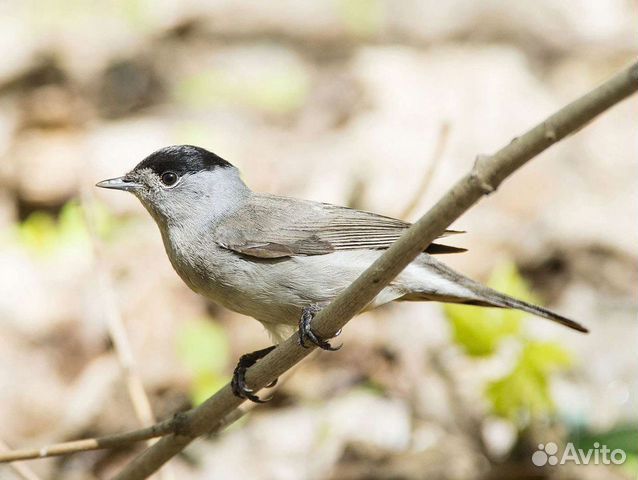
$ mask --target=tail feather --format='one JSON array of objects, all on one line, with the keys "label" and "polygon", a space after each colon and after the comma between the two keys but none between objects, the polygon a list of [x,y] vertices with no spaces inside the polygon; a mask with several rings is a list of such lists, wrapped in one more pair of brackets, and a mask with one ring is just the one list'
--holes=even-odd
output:
[{"label": "tail feather", "polygon": [[488,306],[504,308],[511,308],[526,312],[540,317],[554,321],[574,330],[587,334],[589,330],[581,324],[573,320],[558,314],[547,309],[506,295],[486,287],[481,288],[488,291],[489,295],[484,295],[484,299],[480,300],[484,306]]},{"label": "tail feather", "polygon": [[463,287],[466,292],[461,292],[456,288],[446,288],[439,285],[438,288],[433,288],[430,282],[429,288],[425,288],[418,292],[412,292],[403,296],[400,300],[425,300],[476,305],[488,307],[509,308],[520,310],[561,324],[569,328],[585,333],[590,332],[587,328],[575,321],[544,308],[509,296],[492,289],[461,275],[429,255],[422,255],[419,259],[421,264],[429,274],[445,280],[451,285]]}]

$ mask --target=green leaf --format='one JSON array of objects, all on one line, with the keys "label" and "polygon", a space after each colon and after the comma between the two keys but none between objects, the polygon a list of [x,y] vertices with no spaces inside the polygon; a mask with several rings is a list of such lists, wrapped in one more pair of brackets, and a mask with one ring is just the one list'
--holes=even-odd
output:
[{"label": "green leaf", "polygon": [[569,367],[572,363],[571,355],[559,344],[547,342],[537,342],[529,341],[525,345],[513,370],[503,378],[488,383],[485,392],[488,400],[491,404],[493,413],[519,424],[524,424],[532,418],[544,416],[553,412],[555,408],[549,386],[551,375],[555,372]]},{"label": "green leaf", "polygon": [[93,200],[85,204],[97,234],[101,239],[109,241],[114,239],[117,234],[122,233],[122,230],[131,222],[129,220],[117,218],[111,212],[105,205],[105,204],[96,200]]},{"label": "green leaf", "polygon": [[[63,251],[72,250],[73,255],[91,255],[91,238],[83,208],[77,200],[71,200],[63,206],[57,218],[46,212],[36,211],[29,215],[22,223],[17,226],[17,238],[19,243],[33,253],[42,257],[58,254]],[[96,202],[89,205],[90,211],[98,235],[109,240],[117,230],[124,224],[111,215],[104,205]]]},{"label": "green leaf", "polygon": [[571,354],[563,347],[559,343],[547,342],[527,341],[523,350],[520,361],[522,365],[544,375],[548,375],[558,370],[564,369],[571,366],[573,362]]},{"label": "green leaf", "polygon": [[570,432],[569,437],[569,441],[573,443],[577,449],[581,449],[586,450],[596,448],[594,444],[605,445],[611,450],[619,448],[629,455],[638,456],[638,442],[635,441],[638,436],[638,426],[630,424],[623,424],[606,431],[593,431],[578,429]]},{"label": "green leaf", "polygon": [[67,202],[59,213],[57,235],[58,247],[66,247],[90,249],[90,238],[84,215],[80,204],[76,201]]},{"label": "green leaf", "polygon": [[[444,311],[451,325],[454,341],[470,356],[488,356],[494,354],[503,338],[520,333],[521,321],[526,314],[517,310],[490,308],[451,304],[444,304]],[[488,284],[492,288],[520,299],[534,303],[539,303],[512,262],[507,262],[496,268],[491,275]]]},{"label": "green leaf", "polygon": [[198,319],[187,322],[182,328],[178,335],[178,355],[188,368],[197,373],[214,371],[217,372],[222,371],[226,368],[229,351],[227,339],[223,328],[207,319]]},{"label": "green leaf", "polygon": [[638,469],[638,456],[631,454],[627,454],[627,460],[622,464],[621,468],[629,475],[633,476]]},{"label": "green leaf", "polygon": [[23,246],[32,252],[39,255],[47,255],[51,253],[56,245],[57,235],[57,226],[52,216],[43,212],[36,211],[30,214],[18,227],[18,240]]},{"label": "green leaf", "polygon": [[200,372],[195,376],[191,387],[190,396],[192,403],[196,406],[201,404],[226,384],[228,379],[225,375],[221,375],[213,372]]},{"label": "green leaf", "polygon": [[193,382],[191,388],[191,398],[195,404],[199,404],[227,382],[226,368],[228,364],[229,352],[228,340],[223,328],[207,319],[198,319],[187,322],[178,334],[177,341],[177,352],[180,359],[193,374]]}]

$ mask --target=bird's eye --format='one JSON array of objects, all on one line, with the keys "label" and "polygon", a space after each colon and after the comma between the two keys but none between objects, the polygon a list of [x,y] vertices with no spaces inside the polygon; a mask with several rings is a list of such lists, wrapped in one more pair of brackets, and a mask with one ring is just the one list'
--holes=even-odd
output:
[{"label": "bird's eye", "polygon": [[161,180],[163,184],[167,186],[171,186],[175,184],[177,182],[178,178],[177,174],[173,172],[166,172],[161,175]]}]

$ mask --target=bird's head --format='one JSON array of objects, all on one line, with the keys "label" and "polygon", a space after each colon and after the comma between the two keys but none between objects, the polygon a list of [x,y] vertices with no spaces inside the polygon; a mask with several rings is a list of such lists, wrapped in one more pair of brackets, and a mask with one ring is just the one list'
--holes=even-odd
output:
[{"label": "bird's head", "polygon": [[160,225],[170,225],[183,222],[194,216],[205,217],[221,215],[231,210],[250,192],[240,178],[238,170],[230,163],[208,150],[199,147],[186,145],[164,147],[144,159],[133,169],[123,176],[98,182],[97,187],[127,191],[134,194]]}]

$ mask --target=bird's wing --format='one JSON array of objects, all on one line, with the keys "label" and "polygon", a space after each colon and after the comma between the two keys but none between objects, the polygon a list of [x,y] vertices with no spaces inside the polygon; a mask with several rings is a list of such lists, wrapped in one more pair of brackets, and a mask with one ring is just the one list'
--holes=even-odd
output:
[{"label": "bird's wing", "polygon": [[[261,194],[253,197],[237,211],[230,215],[215,228],[214,237],[219,245],[242,254],[260,258],[275,258],[297,256],[322,255],[341,250],[379,249],[387,249],[411,224],[400,220],[371,213],[328,204]],[[436,244],[430,244],[425,251],[432,254],[462,252],[466,249]],[[447,230],[441,237],[463,232]]]}]

